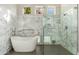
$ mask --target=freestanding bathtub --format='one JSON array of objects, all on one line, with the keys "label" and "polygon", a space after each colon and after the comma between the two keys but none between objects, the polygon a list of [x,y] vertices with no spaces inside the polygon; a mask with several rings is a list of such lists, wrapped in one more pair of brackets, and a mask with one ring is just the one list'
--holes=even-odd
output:
[{"label": "freestanding bathtub", "polygon": [[32,37],[27,36],[29,37],[21,36],[17,35],[19,36],[13,36],[11,37],[11,41],[14,51],[19,52],[31,52],[35,50],[37,43],[37,37],[35,36],[30,36]]}]

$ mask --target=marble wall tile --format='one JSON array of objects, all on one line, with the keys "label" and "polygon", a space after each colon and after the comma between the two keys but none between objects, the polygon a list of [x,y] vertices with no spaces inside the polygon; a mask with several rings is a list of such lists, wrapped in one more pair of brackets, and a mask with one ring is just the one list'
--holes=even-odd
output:
[{"label": "marble wall tile", "polygon": [[[77,10],[74,9],[74,7],[78,6],[74,4],[75,5],[62,5],[61,8],[61,32],[62,36],[61,45],[71,52],[71,53],[76,54],[77,52]],[[72,9],[73,9],[73,14],[66,14],[64,17],[64,13],[68,11],[68,10]],[[66,29],[66,27],[67,27],[67,28]]]},{"label": "marble wall tile", "polygon": [[[15,5],[7,5],[5,4],[5,5],[0,5],[0,7],[2,9],[2,11],[0,11],[0,12],[5,12],[4,14],[3,13],[2,14],[0,13],[2,15],[0,16],[0,55],[5,54],[11,49],[11,42],[10,42],[10,38],[11,38],[11,32],[12,32],[14,26],[14,23],[16,23],[16,22],[14,22],[16,18],[15,16],[16,16],[16,8]],[[12,13],[8,15],[10,16],[10,21],[7,22],[7,20],[9,20],[9,19],[5,18],[3,16],[8,13],[7,12],[8,12],[8,10]],[[7,11],[7,12],[4,11]],[[3,18],[2,17],[3,17]]]}]

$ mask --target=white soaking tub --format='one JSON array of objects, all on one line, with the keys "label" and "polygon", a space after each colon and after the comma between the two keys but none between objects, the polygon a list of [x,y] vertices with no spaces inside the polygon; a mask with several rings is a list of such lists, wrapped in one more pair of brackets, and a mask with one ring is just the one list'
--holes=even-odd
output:
[{"label": "white soaking tub", "polygon": [[[12,44],[14,51],[19,52],[31,52],[35,50],[37,43],[37,36],[26,36],[23,34],[23,36],[19,35],[12,36],[11,39]],[[21,33],[22,35],[22,32],[28,34],[24,31],[21,31]],[[28,31],[28,33],[29,33],[29,32]]]}]

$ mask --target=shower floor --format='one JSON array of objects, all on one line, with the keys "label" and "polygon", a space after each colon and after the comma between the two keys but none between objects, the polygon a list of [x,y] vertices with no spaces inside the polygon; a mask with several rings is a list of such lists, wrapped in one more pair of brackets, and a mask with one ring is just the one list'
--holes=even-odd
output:
[{"label": "shower floor", "polygon": [[38,46],[37,46],[35,51],[31,52],[16,52],[12,50],[5,55],[72,55],[72,53],[71,53],[60,45],[46,45],[42,46],[44,45],[40,45]]}]

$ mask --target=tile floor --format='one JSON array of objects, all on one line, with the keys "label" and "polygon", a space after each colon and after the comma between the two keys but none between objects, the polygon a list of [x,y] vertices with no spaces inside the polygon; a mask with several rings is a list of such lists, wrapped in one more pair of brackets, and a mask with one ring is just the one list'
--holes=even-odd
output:
[{"label": "tile floor", "polygon": [[71,53],[60,45],[48,45],[42,46],[44,45],[41,45],[37,46],[35,51],[31,52],[26,53],[28,52],[16,52],[12,50],[5,55],[72,55],[72,53]]}]

